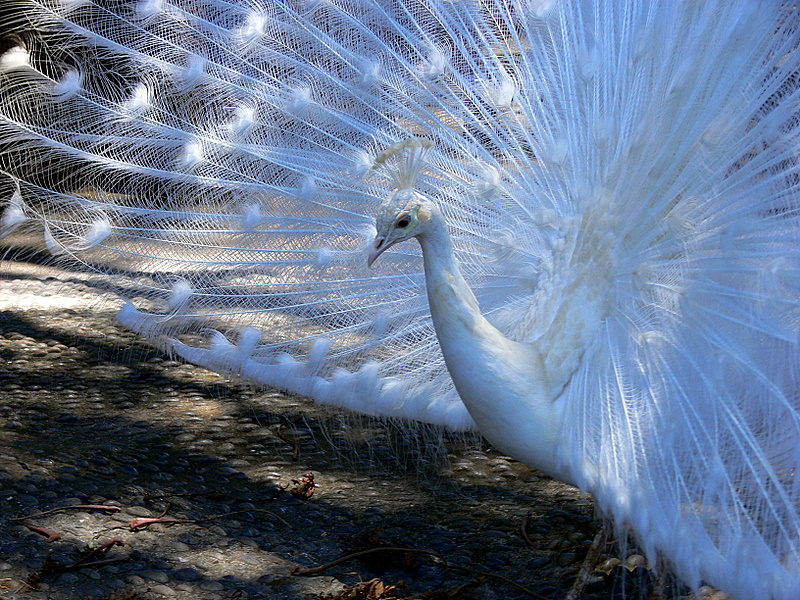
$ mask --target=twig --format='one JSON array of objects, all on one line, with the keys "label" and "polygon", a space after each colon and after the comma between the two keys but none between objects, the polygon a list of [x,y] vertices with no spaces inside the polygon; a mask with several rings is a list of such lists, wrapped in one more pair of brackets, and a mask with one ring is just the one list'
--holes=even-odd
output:
[{"label": "twig", "polygon": [[300,454],[300,446],[299,441],[295,438],[286,436],[283,432],[284,425],[280,424],[276,429],[275,434],[282,440],[288,443],[293,449],[292,459],[295,461],[299,460]]},{"label": "twig", "polygon": [[194,523],[195,521],[191,519],[178,519],[170,518],[157,517],[153,518],[140,518],[132,519],[129,523],[129,530],[134,531],[147,527],[152,524],[166,524],[164,525],[179,524]]},{"label": "twig", "polygon": [[536,547],[536,545],[529,537],[527,533],[527,527],[530,517],[528,513],[524,518],[521,524],[521,535],[526,544],[530,547]]},{"label": "twig", "polygon": [[257,509],[247,509],[234,511],[197,519],[193,521],[198,522],[211,520],[230,516],[238,514],[249,513],[254,512],[268,514],[272,516],[289,528],[293,528],[291,524],[272,511],[264,509]]},{"label": "twig", "polygon": [[169,507],[159,516],[148,518],[137,518],[130,521],[129,526],[131,531],[146,527],[155,523],[171,525],[172,524],[194,524],[239,514],[257,512],[269,514],[291,529],[292,525],[273,512],[265,509],[256,509],[240,510],[194,519],[182,519],[164,518]]},{"label": "twig", "polygon": [[126,545],[123,539],[115,536],[103,544],[89,551],[85,556],[66,568],[71,569],[82,567],[95,566],[100,566],[103,564],[111,564],[114,562],[119,562],[128,558],[126,557],[119,557],[107,559],[103,559],[89,563],[88,561],[99,554],[107,552],[112,547],[116,545],[122,546]]},{"label": "twig", "polygon": [[274,500],[284,489],[280,488],[270,496],[265,495],[259,498],[254,498],[250,496],[246,498],[230,494],[220,490],[214,490],[202,492],[170,493],[143,496],[142,498],[147,501],[165,499],[174,497],[177,498],[189,498],[205,496],[228,498],[237,501],[245,501],[250,502]]},{"label": "twig", "polygon": [[[20,586],[13,592],[18,593],[24,590],[32,591],[36,590],[36,583],[31,583],[28,581],[19,581]],[[32,578],[35,574],[31,576]]]},{"label": "twig", "polygon": [[121,562],[128,560],[128,556],[118,556],[120,557],[115,557],[97,560],[98,561],[89,562],[71,565],[64,567],[64,570],[67,570],[79,568],[90,568],[104,566]]},{"label": "twig", "polygon": [[492,572],[483,571],[451,563],[439,554],[431,550],[396,547],[380,547],[361,551],[346,555],[335,560],[316,567],[306,568],[297,567],[290,572],[294,575],[301,576],[316,574],[346,561],[360,557],[371,553],[391,551],[421,554],[433,557],[442,563],[446,569],[450,568],[485,577],[500,580],[507,584],[516,588],[531,596],[540,600],[550,600],[503,576]]},{"label": "twig", "polygon": [[27,528],[31,531],[47,537],[47,542],[52,542],[58,540],[63,536],[60,532],[42,527],[33,525],[26,523],[22,523],[23,526]]},{"label": "twig", "polygon": [[45,558],[42,568],[39,572],[32,574],[28,579],[27,585],[34,587],[38,584],[40,578],[46,575],[58,575],[73,570],[94,567],[99,567],[122,562],[128,559],[128,556],[122,556],[92,560],[100,554],[104,554],[112,547],[116,545],[124,546],[125,542],[120,537],[114,537],[100,546],[85,553],[86,554],[73,563],[66,565],[59,564],[49,556]]},{"label": "twig", "polygon": [[10,518],[11,521],[20,521],[28,519],[35,518],[70,509],[99,510],[110,512],[117,512],[121,510],[120,507],[105,505],[67,505],[69,506],[58,507],[45,511],[21,517]]},{"label": "twig", "polygon": [[214,495],[227,496],[225,493],[218,491],[207,491],[205,492],[197,492],[175,493],[169,493],[143,496],[143,500],[149,501],[174,497],[194,497]]},{"label": "twig", "polygon": [[590,582],[591,576],[597,564],[602,549],[606,542],[607,537],[605,527],[601,526],[588,549],[587,554],[577,574],[572,587],[564,599],[565,600],[578,600],[582,597],[587,586]]},{"label": "twig", "polygon": [[499,580],[509,585],[518,589],[534,598],[541,600],[552,600],[537,593],[501,575],[488,571],[484,571],[446,562],[447,567],[473,574]]},{"label": "twig", "polygon": [[363,556],[377,552],[402,552],[428,555],[437,558],[447,565],[447,561],[436,552],[428,550],[397,547],[382,547],[364,550],[349,554],[319,566],[309,568],[295,567],[292,571],[292,575],[305,576],[315,574],[342,563]]}]

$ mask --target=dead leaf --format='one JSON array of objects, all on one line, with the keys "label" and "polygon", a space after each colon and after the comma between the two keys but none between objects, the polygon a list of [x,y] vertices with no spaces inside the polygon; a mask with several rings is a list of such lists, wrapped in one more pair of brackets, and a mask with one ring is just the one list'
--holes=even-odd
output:
[{"label": "dead leaf", "polygon": [[405,590],[405,585],[402,581],[397,584],[386,584],[377,578],[367,581],[358,583],[352,586],[347,586],[338,593],[334,595],[328,595],[318,598],[318,600],[391,600],[406,599],[405,595],[396,595],[393,590]]},{"label": "dead leaf", "polygon": [[295,484],[287,489],[293,497],[303,500],[308,500],[313,494],[316,486],[315,486],[313,473],[308,473],[300,479],[293,479],[291,484]]}]

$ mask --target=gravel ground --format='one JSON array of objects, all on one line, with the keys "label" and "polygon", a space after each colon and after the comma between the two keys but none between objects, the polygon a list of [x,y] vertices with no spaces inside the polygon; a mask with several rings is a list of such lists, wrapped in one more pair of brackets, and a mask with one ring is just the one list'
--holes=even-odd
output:
[{"label": "gravel ground", "polygon": [[[480,439],[450,438],[438,431],[394,425],[318,409],[305,400],[270,390],[257,390],[196,367],[173,361],[115,324],[112,304],[81,275],[24,263],[0,264],[0,597],[5,599],[186,600],[341,598],[379,600],[405,596],[431,599],[506,599],[536,597],[495,576],[501,576],[544,598],[564,598],[598,527],[590,498],[489,449]],[[302,577],[292,571],[324,564],[354,552],[382,545],[412,548],[422,552],[368,554]],[[619,593],[619,580],[613,574],[590,587],[583,598],[613,598]]]}]

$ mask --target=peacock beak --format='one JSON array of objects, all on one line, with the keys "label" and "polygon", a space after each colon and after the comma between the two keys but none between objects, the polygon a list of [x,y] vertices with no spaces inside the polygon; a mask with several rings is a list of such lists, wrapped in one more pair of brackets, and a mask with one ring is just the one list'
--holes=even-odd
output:
[{"label": "peacock beak", "polygon": [[374,262],[390,245],[386,243],[386,238],[379,236],[376,237],[374,242],[373,249],[369,254],[367,260],[368,267],[371,267]]}]

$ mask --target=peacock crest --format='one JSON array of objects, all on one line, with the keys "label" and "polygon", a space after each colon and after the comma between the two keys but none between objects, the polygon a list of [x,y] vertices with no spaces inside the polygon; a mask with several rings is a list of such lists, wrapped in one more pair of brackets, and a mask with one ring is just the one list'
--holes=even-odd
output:
[{"label": "peacock crest", "polygon": [[411,137],[394,144],[382,151],[376,156],[370,171],[373,172],[382,171],[389,177],[393,190],[413,189],[417,177],[428,164],[427,157],[434,144],[430,139],[419,137]]}]

